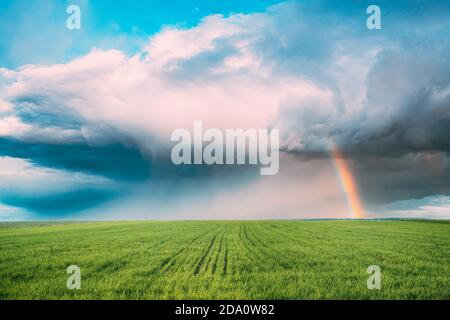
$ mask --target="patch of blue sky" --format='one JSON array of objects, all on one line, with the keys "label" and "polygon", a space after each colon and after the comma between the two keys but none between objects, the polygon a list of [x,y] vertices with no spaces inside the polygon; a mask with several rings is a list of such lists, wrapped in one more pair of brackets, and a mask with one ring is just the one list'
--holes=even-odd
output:
[{"label": "patch of blue sky", "polygon": [[[138,51],[151,35],[156,33],[166,26],[172,25],[188,28],[198,24],[203,17],[215,14],[221,14],[225,16],[235,13],[242,13],[246,14],[263,11],[269,6],[281,2],[277,0],[233,0],[221,1],[199,0],[154,0],[150,1],[132,0],[67,0],[63,1],[55,0],[2,0],[0,4],[0,67],[17,68],[25,64],[43,64],[62,63],[87,53],[93,48],[110,49],[118,49],[130,54]],[[82,30],[67,30],[66,25],[67,15],[66,10],[71,3],[80,6],[82,19]]]}]

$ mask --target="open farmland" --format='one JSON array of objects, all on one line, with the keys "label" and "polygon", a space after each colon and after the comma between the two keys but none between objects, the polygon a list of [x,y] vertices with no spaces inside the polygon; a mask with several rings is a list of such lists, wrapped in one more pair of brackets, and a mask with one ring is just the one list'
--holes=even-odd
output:
[{"label": "open farmland", "polygon": [[[163,222],[146,221],[140,222],[21,223],[0,223],[0,299],[420,299],[450,299],[450,223],[441,221],[211,221]],[[81,290],[68,290],[66,286],[67,277],[66,268],[72,264],[81,267]],[[382,272],[381,290],[368,290],[366,283],[369,276],[366,272],[369,265],[378,265]]]}]

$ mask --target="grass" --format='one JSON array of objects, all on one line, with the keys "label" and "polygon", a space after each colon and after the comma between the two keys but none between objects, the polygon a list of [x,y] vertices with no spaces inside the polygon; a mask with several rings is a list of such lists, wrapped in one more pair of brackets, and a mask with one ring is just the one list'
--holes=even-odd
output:
[{"label": "grass", "polygon": [[[193,222],[109,222],[0,224],[0,299],[450,299],[450,223],[440,221],[215,221]],[[379,265],[382,271],[382,290],[368,290],[366,284],[369,275],[365,272],[369,265]],[[70,264],[81,267],[82,290],[68,290],[66,269]]]}]

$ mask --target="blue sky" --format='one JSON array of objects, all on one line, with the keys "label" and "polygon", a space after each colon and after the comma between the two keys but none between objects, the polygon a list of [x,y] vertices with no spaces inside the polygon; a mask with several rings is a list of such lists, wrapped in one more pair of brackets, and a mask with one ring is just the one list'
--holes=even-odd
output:
[{"label": "blue sky", "polygon": [[[74,57],[87,53],[92,47],[121,49],[129,53],[137,51],[150,36],[160,31],[164,26],[175,25],[186,28],[195,26],[202,18],[214,14],[221,14],[227,16],[231,14],[249,14],[264,11],[271,6],[285,1],[275,0],[251,0],[241,1],[235,0],[219,1],[203,0],[195,1],[153,0],[149,1],[131,0],[118,0],[114,2],[107,0],[3,0],[0,4],[0,60],[3,66],[15,68],[26,63],[47,63],[64,62]],[[430,19],[448,14],[448,9],[444,1],[433,1],[417,0],[412,2],[404,1],[377,1],[385,10],[383,17],[383,22],[391,25],[393,31],[404,19],[424,24]],[[352,19],[361,22],[366,21],[365,10],[372,2],[368,1],[291,1],[307,4],[310,11],[323,13],[331,18],[330,23],[335,24],[337,19]],[[65,10],[69,4],[78,4],[82,10],[83,18],[83,29],[75,34],[63,28],[67,17]]]},{"label": "blue sky", "polygon": [[[450,213],[450,146],[450,42],[448,35],[450,24],[450,6],[447,1],[376,1],[381,8],[382,30],[369,30],[366,26],[368,1],[138,1],[76,0],[70,1],[5,0],[0,3],[0,220],[31,219],[64,219],[309,218],[350,217],[347,200],[330,156],[330,141],[341,150],[355,179],[368,217],[382,216],[448,218]],[[218,128],[279,128],[281,133],[280,174],[264,179],[254,167],[174,166],[170,160],[170,133],[177,128],[191,128],[194,120],[203,120],[207,126]],[[71,4],[80,5],[82,15],[82,30],[68,30],[66,7]]]},{"label": "blue sky", "polygon": [[[94,46],[106,49],[113,48],[121,49],[130,53],[139,49],[140,45],[151,35],[157,33],[163,27],[167,25],[178,25],[184,27],[191,27],[197,24],[203,17],[213,14],[249,13],[263,11],[269,6],[281,1],[268,0],[254,1],[239,1],[235,0],[223,1],[193,1],[171,0],[133,1],[118,0],[113,2],[108,0],[66,0],[62,1],[40,0],[5,0],[0,3],[0,60],[3,66],[14,67],[29,63],[40,63],[63,62],[80,55],[85,54]],[[80,32],[74,33],[61,27],[65,24],[67,18],[66,9],[69,4],[76,4],[81,7],[83,19],[83,27]],[[33,50],[29,50],[28,46],[33,46]]]}]

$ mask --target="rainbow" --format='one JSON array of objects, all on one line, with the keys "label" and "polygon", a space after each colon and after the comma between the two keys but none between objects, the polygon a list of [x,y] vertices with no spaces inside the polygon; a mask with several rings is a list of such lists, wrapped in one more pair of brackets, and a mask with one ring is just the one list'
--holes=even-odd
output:
[{"label": "rainbow", "polygon": [[346,195],[348,204],[353,216],[357,219],[360,219],[365,217],[363,208],[358,191],[355,180],[347,164],[345,159],[338,149],[333,148],[331,152],[332,159],[338,174],[341,183],[343,187],[344,191]]}]

